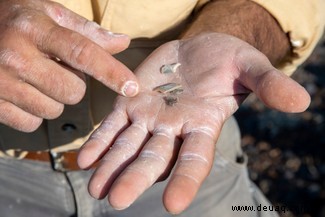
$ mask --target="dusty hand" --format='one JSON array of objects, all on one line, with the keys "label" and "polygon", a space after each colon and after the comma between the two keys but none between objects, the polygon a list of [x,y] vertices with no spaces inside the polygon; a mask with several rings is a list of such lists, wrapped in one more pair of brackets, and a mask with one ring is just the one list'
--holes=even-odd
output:
[{"label": "dusty hand", "polygon": [[43,118],[51,119],[60,115],[63,110],[64,104],[74,104],[80,101],[84,94],[86,87],[84,80],[84,72],[100,81],[118,93],[125,95],[135,95],[131,88],[127,90],[125,85],[137,81],[134,75],[123,65],[110,55],[125,50],[129,43],[129,38],[124,35],[115,35],[101,28],[96,24],[83,18],[60,5],[50,1],[34,0],[13,0],[9,1],[1,1],[0,8],[0,122],[22,131],[33,131],[39,126]]},{"label": "dusty hand", "polygon": [[[309,105],[309,96],[301,86],[285,75],[273,68],[266,57],[250,45],[236,38],[224,34],[210,33],[186,40],[170,42],[160,47],[136,70],[136,74],[142,85],[139,95],[134,98],[119,97],[116,103],[114,111],[107,117],[82,148],[80,152],[78,162],[81,168],[87,168],[96,161],[101,160],[89,183],[90,194],[96,198],[104,198],[108,193],[108,199],[112,206],[118,209],[126,208],[139,197],[142,193],[156,182],[165,178],[173,171],[163,197],[164,205],[169,212],[180,213],[190,204],[202,183],[209,173],[213,163],[215,145],[220,131],[225,120],[234,113],[248,94],[252,91],[268,106],[285,112],[296,112],[303,111]],[[181,84],[184,91],[176,96],[177,102],[171,105],[166,104],[166,95],[156,91],[155,87],[171,82]],[[164,65],[178,62],[182,64],[174,74],[160,74],[160,68]]]}]

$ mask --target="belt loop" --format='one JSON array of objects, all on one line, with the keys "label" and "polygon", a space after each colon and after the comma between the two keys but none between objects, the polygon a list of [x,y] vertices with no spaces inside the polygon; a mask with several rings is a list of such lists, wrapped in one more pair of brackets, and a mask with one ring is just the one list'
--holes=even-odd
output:
[{"label": "belt loop", "polygon": [[67,171],[64,166],[63,164],[64,156],[60,153],[54,152],[51,150],[50,149],[50,153],[52,168],[56,171],[61,172],[65,172]]}]

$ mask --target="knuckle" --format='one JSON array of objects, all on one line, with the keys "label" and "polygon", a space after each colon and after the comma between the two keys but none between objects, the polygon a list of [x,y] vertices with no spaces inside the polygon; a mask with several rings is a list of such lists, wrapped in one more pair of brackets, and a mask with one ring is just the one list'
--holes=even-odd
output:
[{"label": "knuckle", "polygon": [[39,16],[40,18],[42,12],[39,10],[35,10],[30,8],[22,7],[17,7],[17,8],[14,13],[12,13],[11,17],[7,18],[10,20],[8,22],[10,27],[8,29],[12,28],[20,33],[25,33],[23,34],[31,35],[34,31],[38,32],[39,30],[38,31],[39,26],[34,24],[39,20]]},{"label": "knuckle", "polygon": [[[77,38],[73,44],[72,44],[70,53],[68,57],[69,58],[71,62],[75,63],[77,65],[82,66],[81,71],[84,72],[88,72],[88,70],[93,61],[92,54],[96,49],[96,44],[92,43],[87,39],[78,35]],[[76,34],[78,33],[73,33]]]},{"label": "knuckle", "polygon": [[144,122],[140,121],[135,121],[132,125],[132,129],[133,127],[136,131],[140,131],[141,133],[145,133],[145,135],[148,131],[146,127],[146,124]]},{"label": "knuckle", "polygon": [[137,145],[134,143],[129,140],[131,139],[125,138],[118,138],[112,147],[113,148],[116,150],[116,149],[121,150],[126,153],[133,153],[137,152]]},{"label": "knuckle", "polygon": [[58,23],[60,23],[61,22],[64,15],[64,9],[65,9],[63,5],[57,2],[53,1],[46,1],[46,4],[44,6],[45,9],[49,15],[53,19]]},{"label": "knuckle", "polygon": [[148,150],[145,150],[141,152],[140,157],[144,158],[145,159],[150,159],[155,161],[160,162],[164,165],[167,164],[167,159],[163,156],[160,154],[159,154],[156,152]]},{"label": "knuckle", "polygon": [[156,135],[163,136],[167,138],[171,138],[171,135],[173,135],[173,130],[170,126],[162,124],[161,124],[157,126],[156,127],[153,131],[153,134]]},{"label": "knuckle", "polygon": [[191,180],[198,185],[202,184],[201,183],[201,180],[197,179],[199,178],[195,176],[190,173],[184,173],[176,172],[172,175],[175,177],[178,177],[182,179],[187,179]]},{"label": "knuckle", "polygon": [[24,75],[30,68],[30,64],[28,64],[29,61],[21,54],[18,52],[11,49],[5,49],[1,51],[0,52],[0,64],[7,68],[15,70],[19,75],[19,76],[24,77]]},{"label": "knuckle", "polygon": [[44,12],[44,8],[40,3],[35,4],[31,1],[30,4],[22,3],[16,3],[11,4],[7,11],[3,12],[1,15],[3,25],[2,26],[1,36],[10,36],[17,37],[17,35],[28,37],[32,39],[38,35],[34,33],[41,33],[40,28],[40,24],[39,20],[44,20],[44,16],[46,16]]},{"label": "knuckle", "polygon": [[52,24],[51,25],[47,30],[39,34],[39,36],[36,41],[40,48],[44,50],[45,52],[50,53],[51,53],[51,49],[50,48],[53,43],[53,41],[58,40],[58,36],[62,34],[63,34],[63,30],[60,26]]},{"label": "knuckle", "polygon": [[180,155],[180,162],[190,162],[188,161],[194,162],[201,163],[205,165],[209,165],[209,163],[208,159],[204,156],[200,154],[196,153],[185,153]]},{"label": "knuckle", "polygon": [[29,13],[29,10],[24,7],[18,5],[13,8],[10,19],[10,25],[22,30],[25,30],[31,27],[32,25],[31,19],[32,13]]},{"label": "knuckle", "polygon": [[215,136],[215,130],[210,127],[205,126],[202,126],[198,127],[193,127],[192,130],[191,128],[189,133],[198,134],[204,135],[210,138],[214,138]]}]

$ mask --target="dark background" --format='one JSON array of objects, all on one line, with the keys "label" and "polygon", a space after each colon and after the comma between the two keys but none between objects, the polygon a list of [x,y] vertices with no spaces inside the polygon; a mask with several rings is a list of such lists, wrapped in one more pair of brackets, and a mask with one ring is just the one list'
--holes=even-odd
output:
[{"label": "dark background", "polygon": [[260,188],[273,204],[283,206],[291,210],[288,212],[279,214],[283,217],[299,216],[308,217],[325,217],[325,44],[324,40],[316,48],[306,63],[302,66],[294,73],[293,78],[306,88],[311,96],[312,100],[311,104],[308,110],[299,114],[286,114],[266,108],[254,95],[250,96],[235,114],[240,126],[242,134],[242,142],[249,159],[248,165],[251,178]]}]

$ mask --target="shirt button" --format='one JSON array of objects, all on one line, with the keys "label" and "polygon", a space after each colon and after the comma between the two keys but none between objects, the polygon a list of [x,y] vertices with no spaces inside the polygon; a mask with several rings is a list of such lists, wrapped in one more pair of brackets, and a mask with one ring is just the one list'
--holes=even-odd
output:
[{"label": "shirt button", "polygon": [[69,123],[65,123],[67,124],[62,125],[61,129],[65,132],[72,132],[78,129],[77,128],[74,124]]},{"label": "shirt button", "polygon": [[295,48],[301,48],[303,45],[304,47],[305,41],[301,39],[302,40],[299,40],[291,39],[291,45]]}]

